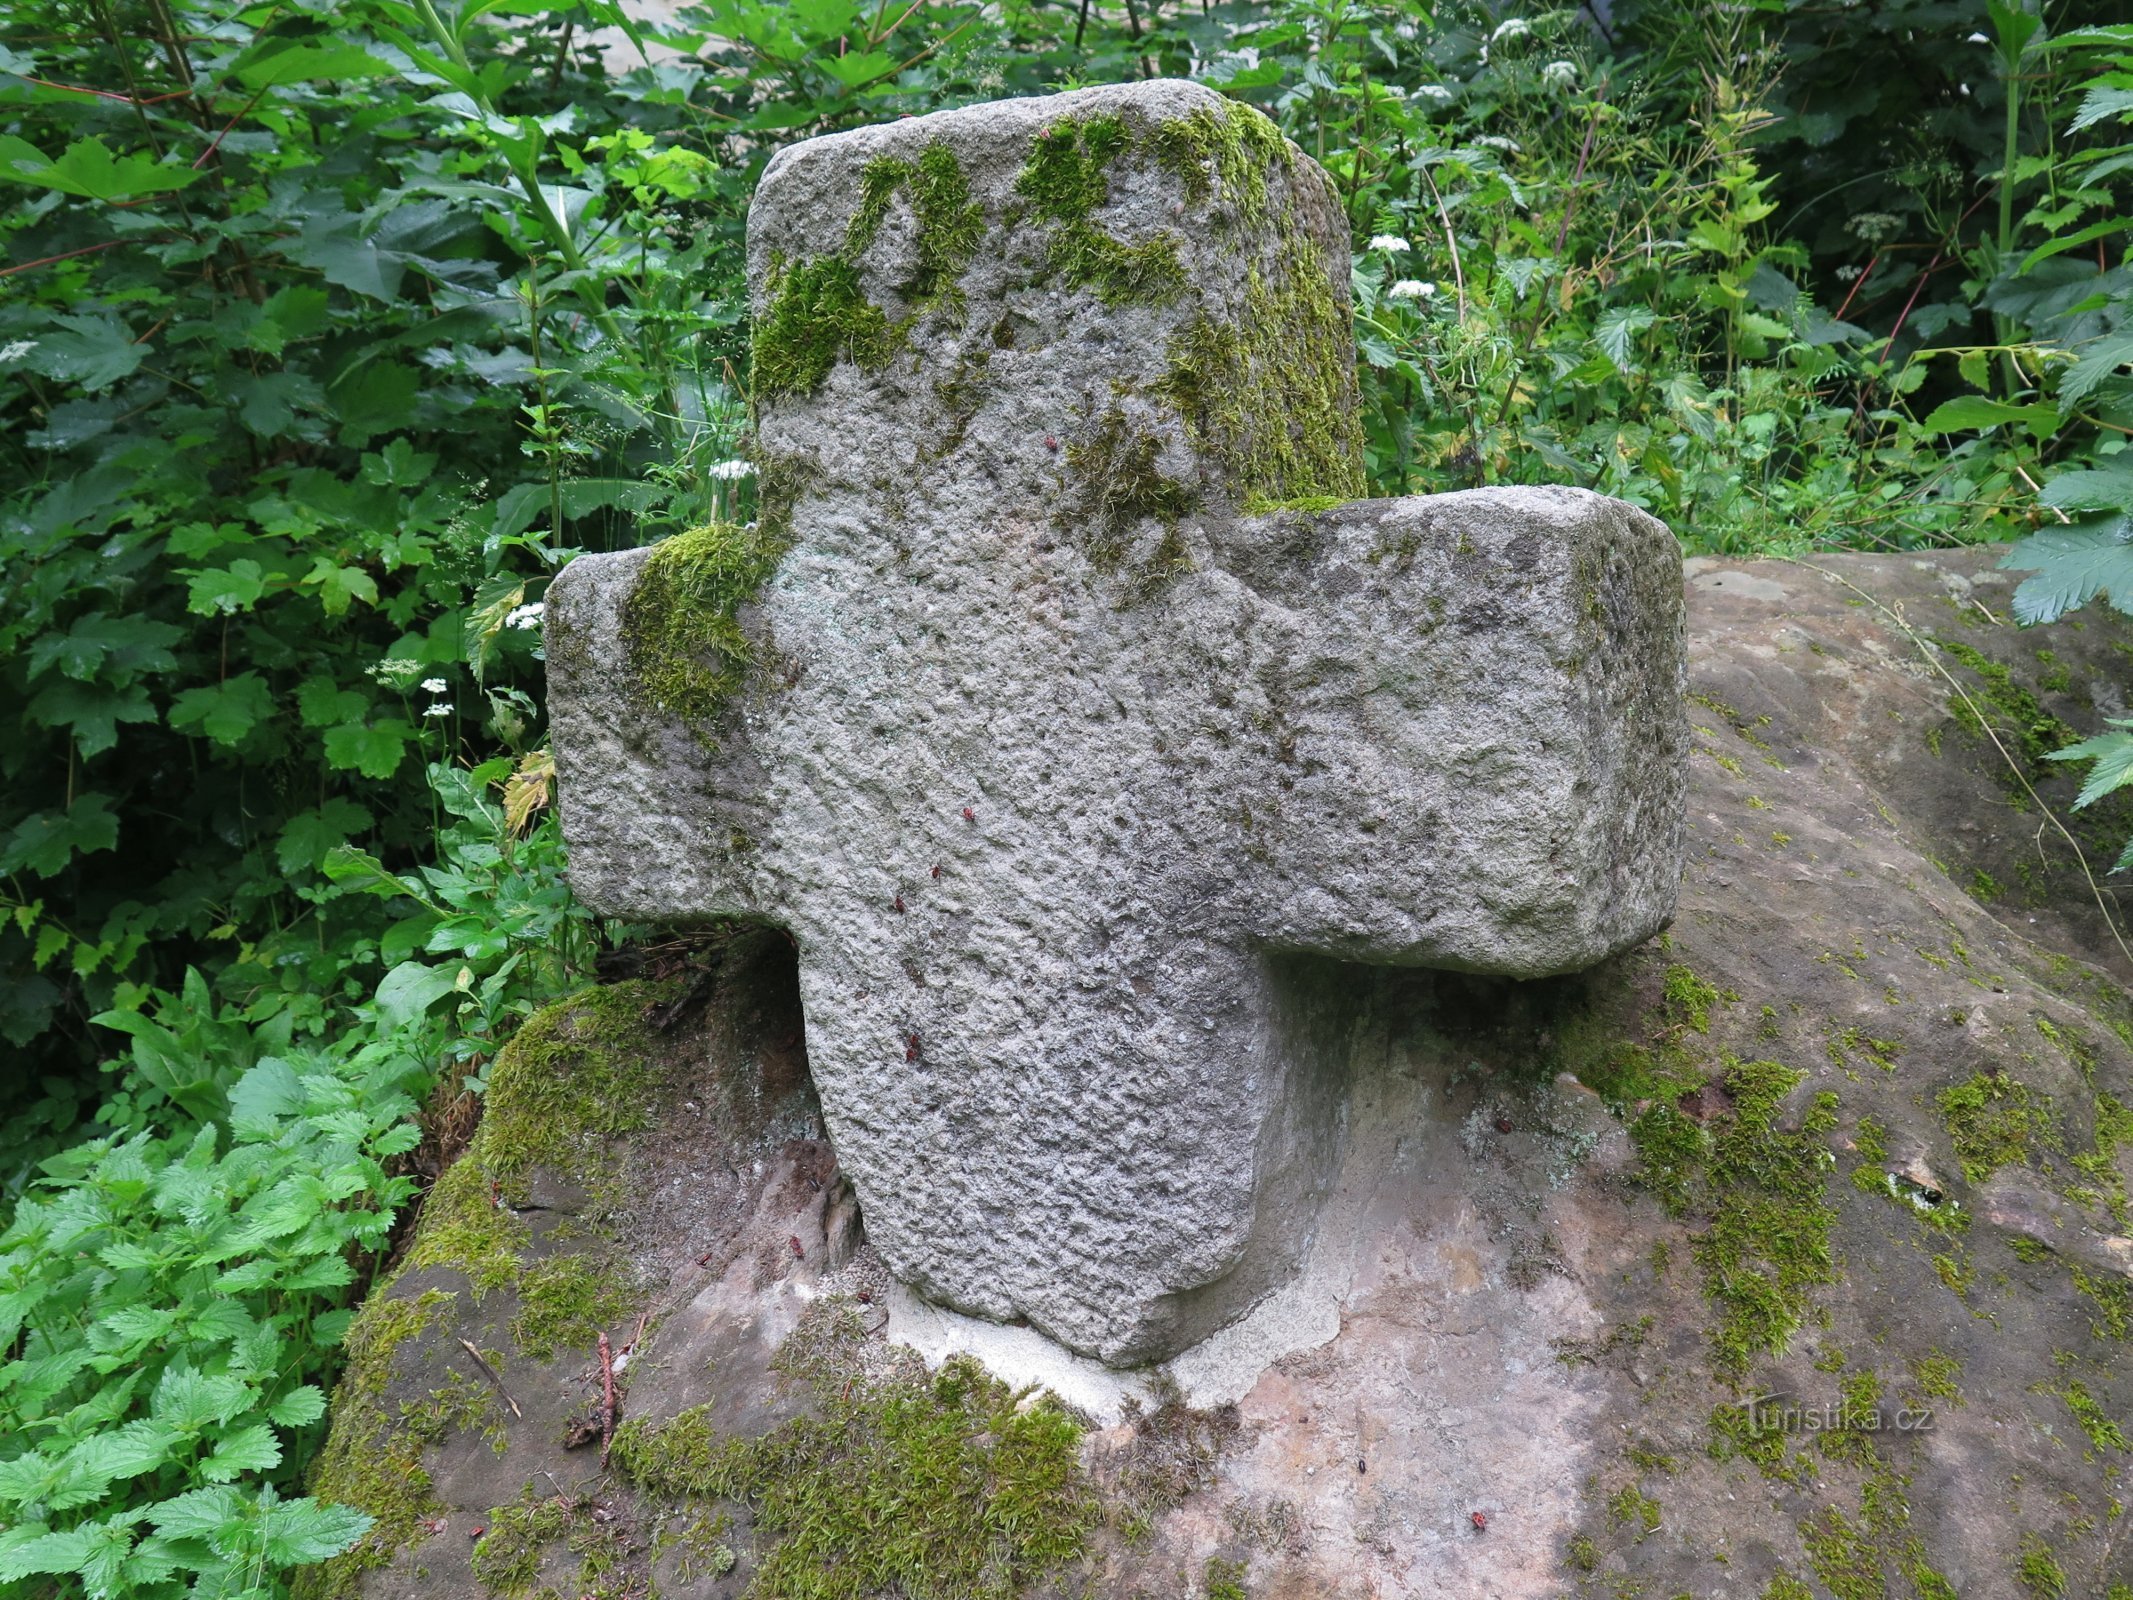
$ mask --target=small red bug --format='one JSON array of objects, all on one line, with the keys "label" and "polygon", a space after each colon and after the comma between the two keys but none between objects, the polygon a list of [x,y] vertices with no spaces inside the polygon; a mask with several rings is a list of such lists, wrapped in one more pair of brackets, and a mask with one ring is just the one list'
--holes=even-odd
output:
[{"label": "small red bug", "polygon": [[903,913],[907,910],[902,896],[899,894],[894,898],[893,905],[893,909],[898,913]]},{"label": "small red bug", "polygon": [[789,1245],[796,1259],[804,1259],[805,1254],[803,1246],[797,1236],[789,1236]]},{"label": "small red bug", "polygon": [[909,1035],[906,1042],[906,1062],[916,1061],[919,1057],[921,1048],[920,1036],[914,1032]]},{"label": "small red bug", "polygon": [[1485,1532],[1488,1525],[1488,1518],[1484,1512],[1477,1510],[1470,1514],[1472,1524],[1476,1531]]},{"label": "small red bug", "polygon": [[1047,435],[1045,440],[1046,448],[1051,451],[1056,451],[1059,447],[1056,437],[1051,435]]},{"label": "small red bug", "polygon": [[962,816],[964,821],[974,823],[975,819],[975,814],[972,808],[967,806],[962,809]]},{"label": "small red bug", "polygon": [[1499,1115],[1495,1118],[1494,1125],[1497,1131],[1502,1134],[1507,1134],[1513,1131],[1513,1122],[1507,1115]]},{"label": "small red bug", "polygon": [[931,868],[931,876],[936,879],[940,877],[941,867],[936,863]]}]

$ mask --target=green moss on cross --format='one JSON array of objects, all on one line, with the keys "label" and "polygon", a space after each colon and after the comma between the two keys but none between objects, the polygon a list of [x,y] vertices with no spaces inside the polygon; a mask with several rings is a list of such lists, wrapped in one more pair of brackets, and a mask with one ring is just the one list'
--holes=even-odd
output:
[{"label": "green moss on cross", "polygon": [[755,659],[753,649],[737,614],[775,570],[789,543],[782,526],[766,518],[755,524],[714,523],[674,537],[655,547],[622,609],[622,641],[638,688],[655,708],[682,721],[704,744],[712,744],[720,715],[745,682]]},{"label": "green moss on cross", "polygon": [[[967,179],[951,149],[935,141],[914,162],[882,156],[862,172],[860,197],[839,250],[812,260],[773,266],[768,305],[758,321],[752,344],[753,389],[757,401],[813,393],[841,359],[866,370],[879,370],[903,347],[919,318],[937,307],[960,308],[959,280],[983,240],[982,208],[971,201]],[[908,193],[917,225],[916,264],[910,276],[897,286],[909,309],[896,321],[868,298],[861,280],[860,261],[875,240],[898,191]]]}]

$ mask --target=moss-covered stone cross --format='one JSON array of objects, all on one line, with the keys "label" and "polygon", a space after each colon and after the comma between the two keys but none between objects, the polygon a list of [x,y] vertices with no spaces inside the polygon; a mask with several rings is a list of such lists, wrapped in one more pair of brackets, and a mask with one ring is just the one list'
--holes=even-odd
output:
[{"label": "moss-covered stone cross", "polygon": [[1532,488],[1365,502],[1348,298],[1349,229],[1331,182],[1260,114],[1189,83],[1151,82],[969,108],[804,142],[772,161],[750,215],[760,520],[574,563],[556,580],[547,613],[551,706],[573,885],[600,911],[659,923],[754,918],[789,929],[797,948],[810,1054],[828,1126],[889,1269],[926,1295],[974,1314],[1029,1323],[1115,1365],[1164,1357],[1239,1315],[1293,1270],[1341,1142],[1343,1095],[1323,1007],[1350,963],[1411,964],[1526,977],[1580,969],[1655,933],[1671,915],[1681,860],[1685,753],[1680,566],[1668,530],[1630,507],[1580,491]]}]

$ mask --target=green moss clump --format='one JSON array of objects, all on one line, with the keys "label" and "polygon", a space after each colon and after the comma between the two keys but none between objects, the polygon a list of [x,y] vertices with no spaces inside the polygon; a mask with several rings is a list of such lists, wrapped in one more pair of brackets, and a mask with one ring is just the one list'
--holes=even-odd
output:
[{"label": "green moss clump", "polygon": [[967,1359],[957,1357],[930,1379],[825,1376],[814,1384],[814,1409],[757,1438],[717,1438],[704,1408],[688,1411],[663,1425],[636,1418],[617,1432],[612,1455],[617,1466],[651,1493],[676,1499],[741,1501],[750,1505],[764,1549],[748,1595],[786,1600],[849,1600],[889,1590],[920,1600],[1007,1600],[1045,1573],[1081,1555],[1096,1520],[1097,1504],[1080,1464],[1081,1426],[1048,1398],[1031,1404]]},{"label": "green moss clump", "polygon": [[1205,1600],[1249,1600],[1244,1581],[1248,1571],[1248,1563],[1243,1561],[1229,1561],[1210,1557],[1206,1563],[1203,1572],[1203,1589]]},{"label": "green moss clump", "polygon": [[2119,1424],[2109,1417],[2082,1383],[2075,1379],[2056,1392],[2068,1407],[2096,1450],[2114,1449],[2123,1453],[2133,1448]]},{"label": "green moss clump", "polygon": [[1943,1089],[1935,1099],[1951,1137],[1965,1180],[1980,1184],[2002,1166],[2023,1162],[2040,1149],[2057,1147],[2051,1099],[2006,1075],[1990,1076],[1980,1072],[1966,1082]]},{"label": "green moss clump", "polygon": [[1203,106],[1184,117],[1165,120],[1152,131],[1149,141],[1159,165],[1179,178],[1190,201],[1197,203],[1218,198],[1233,208],[1238,219],[1249,225],[1263,220],[1267,212],[1267,174],[1277,166],[1288,169],[1292,164],[1291,148],[1276,124],[1257,108],[1231,100],[1219,110]]},{"label": "green moss clump", "polygon": [[[647,1125],[659,1080],[654,1037],[643,1013],[671,989],[642,982],[596,988],[534,1014],[499,1054],[490,1072],[482,1124],[469,1148],[430,1191],[402,1273],[445,1268],[464,1274],[476,1301],[500,1289],[521,1297],[511,1332],[519,1352],[539,1360],[559,1349],[591,1345],[598,1329],[619,1320],[638,1302],[613,1266],[585,1249],[527,1262],[534,1243],[529,1225],[512,1209],[529,1202],[531,1177],[538,1168],[566,1174],[588,1188],[591,1206],[580,1225],[595,1233],[613,1205],[611,1143],[618,1135]],[[455,1295],[433,1287],[415,1298],[396,1294],[389,1282],[373,1292],[349,1328],[347,1365],[334,1400],[332,1429],[309,1483],[313,1494],[369,1512],[375,1523],[353,1551],[299,1574],[298,1600],[350,1600],[364,1571],[384,1565],[437,1507],[421,1462],[422,1447],[453,1426],[480,1432],[493,1443],[500,1424],[487,1391],[459,1375],[423,1400],[388,1412],[384,1401],[396,1350],[433,1327]]]},{"label": "green moss clump", "polygon": [[530,1590],[537,1576],[542,1547],[565,1538],[573,1522],[567,1509],[553,1499],[532,1504],[496,1507],[489,1512],[484,1533],[474,1547],[469,1561],[473,1577],[493,1592],[514,1598]]},{"label": "green moss clump", "polygon": [[1351,502],[1350,497],[1334,494],[1300,496],[1285,500],[1274,500],[1259,496],[1248,497],[1244,506],[1246,512],[1253,515],[1294,513],[1303,514],[1318,514],[1338,509]]},{"label": "green moss clump", "polygon": [[1671,1024],[1689,1028],[1700,1034],[1709,1034],[1711,1008],[1729,995],[1700,978],[1688,966],[1676,963],[1668,967],[1663,982],[1660,1013]]},{"label": "green moss clump", "polygon": [[720,715],[744,684],[755,659],[754,649],[738,619],[739,610],[775,571],[789,544],[783,528],[763,521],[751,527],[717,522],[670,538],[654,548],[621,611],[622,636],[631,671],[651,704],[681,720],[707,745],[712,741]]},{"label": "green moss clump", "polygon": [[1922,1395],[1929,1398],[1944,1400],[1959,1407],[1963,1402],[1958,1382],[1961,1364],[1953,1357],[1936,1350],[1913,1360],[1911,1364],[1913,1376]]},{"label": "green moss clump", "polygon": [[1729,1381],[1739,1382],[1756,1356],[1781,1353],[1805,1318],[1811,1289],[1837,1281],[1830,1231],[1836,1215],[1826,1199],[1826,1176],[1833,1159],[1824,1140],[1836,1124],[1836,1097],[1826,1092],[1815,1096],[1797,1132],[1778,1126],[1777,1111],[1806,1074],[1771,1061],[1740,1062],[1729,1057],[1723,1082],[1734,1103],[1731,1115],[1708,1134],[1668,1104],[1651,1107],[1630,1129],[1641,1163],[1640,1177],[1675,1215],[1694,1213],[1704,1221],[1692,1247],[1720,1320],[1710,1333],[1717,1369]]},{"label": "green moss clump", "polygon": [[1764,1591],[1761,1600],[1814,1600],[1811,1588],[1799,1579],[1787,1573],[1779,1572],[1771,1578]]},{"label": "green moss clump", "polygon": [[882,309],[865,298],[856,264],[834,254],[774,272],[771,303],[755,330],[752,348],[752,381],[756,398],[766,400],[785,394],[812,394],[839,360],[848,360],[866,370],[878,370],[895,354],[901,335]]},{"label": "green moss clump", "polygon": [[2033,1594],[2045,1600],[2063,1600],[2067,1593],[2067,1579],[2048,1543],[2035,1532],[2025,1533],[2014,1571],[2018,1581]]},{"label": "green moss clump", "polygon": [[1714,1459],[1724,1461],[1738,1457],[1753,1463],[1764,1478],[1796,1484],[1811,1479],[1814,1469],[1808,1458],[1789,1453],[1786,1433],[1779,1427],[1766,1424],[1753,1403],[1741,1405],[1719,1405],[1709,1417],[1710,1439],[1706,1452]]},{"label": "green moss clump", "polygon": [[423,1518],[439,1510],[430,1477],[419,1461],[425,1430],[409,1427],[386,1410],[386,1398],[398,1349],[433,1325],[453,1296],[432,1288],[417,1296],[395,1296],[380,1290],[367,1300],[351,1324],[345,1340],[347,1361],[334,1399],[332,1430],[311,1471],[308,1487],[318,1498],[360,1510],[374,1520],[355,1547],[319,1565],[301,1568],[293,1575],[292,1592],[298,1600],[348,1600],[357,1594],[362,1574],[386,1563],[393,1552],[413,1538]]},{"label": "green moss clump", "polygon": [[1342,503],[1365,494],[1350,320],[1337,300],[1319,248],[1299,232],[1288,239],[1271,279],[1255,265],[1248,276],[1244,316],[1232,323],[1196,313],[1170,341],[1166,370],[1154,389],[1182,416],[1195,444],[1221,462],[1243,506]]},{"label": "green moss clump", "polygon": [[1631,1526],[1637,1530],[1636,1538],[1639,1543],[1660,1529],[1663,1509],[1656,1499],[1643,1493],[1637,1484],[1625,1484],[1608,1502],[1608,1511],[1615,1524]]},{"label": "green moss clump", "polygon": [[[1086,437],[1069,443],[1066,463],[1079,482],[1078,504],[1085,520],[1084,551],[1098,571],[1113,572],[1121,565],[1143,520],[1155,519],[1174,537],[1180,519],[1198,508],[1202,499],[1196,487],[1164,475],[1156,463],[1162,441],[1154,434],[1136,430],[1121,407],[1112,406]],[[1176,557],[1184,555],[1181,540],[1173,551],[1168,537],[1150,566],[1174,567]],[[1158,571],[1139,575],[1145,580],[1163,575]]]},{"label": "green moss clump", "polygon": [[1124,244],[1095,225],[1091,215],[1108,201],[1111,169],[1133,148],[1133,137],[1121,118],[1111,114],[1080,119],[1064,118],[1038,133],[1028,160],[1016,179],[1015,192],[1027,201],[1029,214],[1051,225],[1047,246],[1047,267],[1073,288],[1090,287],[1105,305],[1173,303],[1187,287],[1176,235],[1166,232],[1135,245]]},{"label": "green moss clump", "polygon": [[2051,775],[2050,753],[2077,741],[2079,736],[2071,727],[2043,708],[2032,693],[2015,682],[2008,667],[1961,641],[1935,637],[1933,643],[1978,676],[1981,688],[1966,700],[1958,695],[1948,706],[1954,720],[1975,738],[1983,738],[1986,730],[1976,704],[1997,715],[1994,730],[2004,738],[2012,736],[2011,754],[2020,758],[2032,783]]},{"label": "green moss clump", "polygon": [[1866,1117],[1860,1119],[1853,1133],[1853,1144],[1862,1164],[1853,1171],[1853,1184],[1864,1192],[1875,1193],[1885,1192],[1887,1174],[1880,1168],[1887,1159],[1886,1128],[1877,1119]]},{"label": "green moss clump", "polygon": [[1594,1573],[1600,1564],[1601,1553],[1596,1543],[1588,1535],[1578,1534],[1569,1540],[1563,1565],[1582,1574]]},{"label": "green moss clump", "polygon": [[643,1299],[624,1275],[590,1251],[571,1251],[534,1262],[523,1270],[515,1286],[521,1307],[511,1322],[512,1343],[521,1356],[543,1362],[564,1350],[580,1350],[592,1347],[600,1331],[624,1322]]},{"label": "green moss clump", "polygon": [[[982,209],[971,201],[966,177],[950,148],[936,141],[913,162],[886,157],[870,162],[861,175],[861,197],[839,250],[810,261],[774,266],[768,307],[758,321],[752,343],[752,384],[758,401],[813,393],[840,359],[877,371],[903,347],[918,319],[937,306],[960,307],[959,280],[983,239]],[[859,261],[872,244],[898,190],[908,191],[918,224],[917,261],[911,277],[899,286],[911,309],[893,323],[884,310],[867,299],[861,281]]]}]

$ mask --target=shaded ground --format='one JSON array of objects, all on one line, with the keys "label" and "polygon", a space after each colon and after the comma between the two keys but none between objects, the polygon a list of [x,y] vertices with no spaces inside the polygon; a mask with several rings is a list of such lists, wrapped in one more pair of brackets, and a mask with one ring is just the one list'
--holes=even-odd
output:
[{"label": "shaded ground", "polygon": [[[432,1199],[408,1267],[364,1308],[318,1489],[380,1515],[372,1546],[316,1575],[318,1593],[640,1595],[1549,1596],[2106,1596],[2133,1579],[2121,1505],[2133,1292],[2124,1188],[2133,1154],[2133,974],[2032,785],[2107,866],[2133,819],[2066,812],[2076,782],[2041,755],[2118,713],[2133,634],[2101,614],[2030,633],[2005,626],[2010,580],[1973,554],[1690,566],[1694,762],[1690,864],[1672,933],[1595,974],[1536,985],[1349,968],[1349,1147],[1310,1270],[1339,1311],[1328,1343],[1278,1360],[1230,1411],[1168,1406],[1104,1429],[955,1367],[936,1377],[887,1344],[884,1291],[811,1105],[788,949],[772,934],[739,942],[676,1020],[666,1011],[691,985],[621,985],[540,1022],[497,1068],[486,1126]],[[625,1430],[603,1472],[601,1332],[614,1358]]]}]

